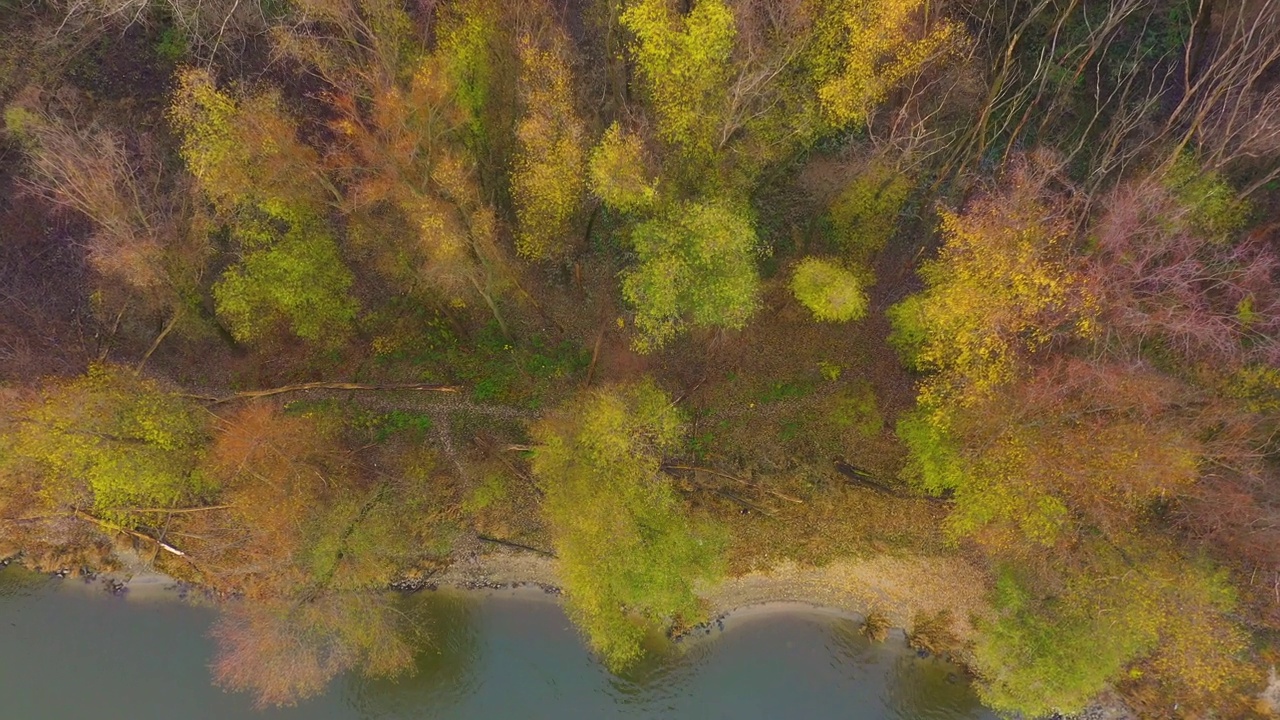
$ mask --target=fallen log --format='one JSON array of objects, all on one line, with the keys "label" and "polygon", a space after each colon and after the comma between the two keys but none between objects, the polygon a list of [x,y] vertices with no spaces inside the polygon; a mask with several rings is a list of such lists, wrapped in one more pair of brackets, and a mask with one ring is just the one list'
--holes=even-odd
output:
[{"label": "fallen log", "polygon": [[86,520],[106,529],[121,532],[140,539],[154,543],[161,549],[180,557],[186,557],[186,553],[158,539],[134,530],[113,524],[88,514],[78,509],[73,509],[73,516]]},{"label": "fallen log", "polygon": [[549,557],[554,558],[558,557],[553,552],[510,541],[483,535],[476,535],[477,539],[487,542],[513,548],[529,551]]},{"label": "fallen log", "polygon": [[313,390],[387,391],[418,391],[456,393],[460,391],[457,386],[421,383],[377,385],[341,382],[310,382],[259,390],[241,391],[226,396],[184,395],[187,397],[207,402],[214,405],[240,400],[267,397],[281,394]]},{"label": "fallen log", "polygon": [[834,466],[837,472],[848,480],[850,484],[867,489],[880,494],[901,499],[917,499],[935,503],[947,503],[950,498],[949,494],[939,497],[908,492],[883,482],[867,471],[837,458],[834,462]]}]

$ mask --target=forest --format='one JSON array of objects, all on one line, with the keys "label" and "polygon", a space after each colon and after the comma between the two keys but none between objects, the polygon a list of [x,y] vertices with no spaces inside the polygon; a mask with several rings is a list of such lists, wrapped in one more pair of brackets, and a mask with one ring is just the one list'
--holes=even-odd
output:
[{"label": "forest", "polygon": [[984,703],[1014,718],[1078,713],[1106,692],[1145,718],[1254,718],[1280,713],[1280,139],[1280,0],[0,0],[0,555],[43,571],[115,568],[132,555],[219,598],[213,680],[271,707],[316,695],[341,672],[397,676],[432,635],[398,610],[387,587],[424,582],[449,564],[513,545],[556,558],[569,616],[609,668],[621,671],[642,659],[650,639],[706,620],[700,593],[724,579],[787,561],[818,568],[850,557],[962,558],[986,604],[971,617],[917,617],[915,632],[968,666]]}]

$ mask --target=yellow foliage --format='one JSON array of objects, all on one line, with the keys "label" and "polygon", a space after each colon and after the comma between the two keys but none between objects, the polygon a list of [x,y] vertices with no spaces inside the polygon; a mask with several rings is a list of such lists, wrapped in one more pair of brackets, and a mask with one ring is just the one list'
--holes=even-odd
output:
[{"label": "yellow foliage", "polygon": [[716,146],[715,138],[721,123],[731,66],[730,62],[736,33],[733,14],[723,0],[699,0],[687,16],[676,14],[667,0],[639,0],[629,5],[621,17],[621,23],[634,34],[636,39],[631,48],[657,117],[658,133],[663,139],[680,147],[686,157],[697,162],[710,161]]},{"label": "yellow foliage", "polygon": [[189,69],[180,74],[168,116],[181,138],[181,155],[201,188],[221,211],[229,212],[240,204],[255,204],[272,214],[280,215],[299,208],[317,208],[324,200],[319,154],[299,140],[295,124],[280,107],[278,97],[273,94],[261,94],[236,97],[217,88],[212,74],[205,70]]},{"label": "yellow foliage", "polygon": [[611,208],[624,212],[634,212],[652,207],[656,199],[656,182],[650,176],[647,159],[642,141],[638,135],[624,131],[618,123],[613,123],[590,154],[589,173],[592,192]]},{"label": "yellow foliage", "polygon": [[570,68],[558,48],[551,50],[538,49],[526,37],[519,46],[523,92],[524,115],[517,126],[517,153],[511,178],[511,187],[518,222],[516,244],[519,254],[538,259],[563,253],[567,246],[573,217],[580,206],[585,188],[585,128],[574,107]]},{"label": "yellow foliage", "polygon": [[899,82],[922,69],[927,62],[949,46],[959,34],[957,26],[948,22],[936,23],[924,34],[915,30],[924,0],[828,0],[821,2],[815,31],[817,43],[811,62],[819,99],[827,120],[834,129],[864,122],[871,108],[885,99],[889,91]]},{"label": "yellow foliage", "polygon": [[108,365],[93,365],[83,377],[49,382],[32,402],[14,413],[20,420],[0,440],[0,470],[23,470],[40,479],[40,490],[51,507],[88,509],[113,522],[128,524],[138,519],[132,511],[139,508],[177,507],[212,490],[196,466],[205,442],[205,417],[191,402],[125,369]]},{"label": "yellow foliage", "polygon": [[925,263],[920,271],[927,289],[892,309],[898,343],[906,346],[918,368],[939,372],[922,386],[920,400],[924,405],[939,405],[947,396],[962,404],[971,404],[993,389],[1014,378],[1023,356],[1044,346],[1064,325],[1070,334],[1086,334],[1091,327],[1090,303],[1079,273],[1068,264],[1065,254],[1066,228],[1052,217],[1025,177],[1018,176],[1005,196],[980,199],[965,214],[941,213],[944,244],[937,259]]}]

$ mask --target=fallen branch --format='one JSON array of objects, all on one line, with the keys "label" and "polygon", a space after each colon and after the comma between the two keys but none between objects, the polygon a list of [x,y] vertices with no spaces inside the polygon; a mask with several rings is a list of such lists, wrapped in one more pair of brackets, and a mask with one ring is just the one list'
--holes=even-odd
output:
[{"label": "fallen branch", "polygon": [[529,551],[553,558],[558,557],[552,552],[536,548],[526,545],[514,542],[491,537],[484,535],[476,535],[477,539],[495,544]]},{"label": "fallen branch", "polygon": [[906,492],[891,486],[877,479],[868,472],[841,460],[835,460],[834,465],[837,472],[848,479],[853,485],[874,491],[880,494],[901,499],[922,500],[934,503],[948,503],[948,497],[937,497]]},{"label": "fallen branch", "polygon": [[704,472],[719,477],[735,481],[737,482],[770,494],[781,499],[797,504],[804,504],[804,501],[799,499],[735,476],[708,468],[691,466],[677,465],[664,465],[662,469],[677,470],[683,470],[695,472]]},{"label": "fallen branch", "polygon": [[113,524],[88,514],[78,509],[73,509],[73,516],[89,521],[106,529],[121,532],[146,541],[152,542],[157,544],[159,548],[180,557],[186,557],[186,554],[180,550],[162,541],[137,531]]},{"label": "fallen branch", "polygon": [[128,508],[127,512],[146,513],[167,513],[176,514],[191,513],[224,509],[233,507],[232,503],[219,505],[185,508]]},{"label": "fallen branch", "polygon": [[751,510],[754,510],[769,517],[775,517],[775,514],[767,509],[723,488],[712,488],[712,491],[737,503]]},{"label": "fallen branch", "polygon": [[598,361],[606,326],[602,325],[594,344],[592,356],[584,384],[584,387],[589,387],[592,382]]},{"label": "fallen branch", "polygon": [[215,405],[245,399],[253,399],[288,393],[312,390],[386,391],[421,391],[455,393],[459,391],[459,387],[446,385],[418,383],[406,384],[374,385],[358,383],[332,382],[309,382],[261,390],[241,391],[228,396],[186,395],[184,397],[205,401]]}]

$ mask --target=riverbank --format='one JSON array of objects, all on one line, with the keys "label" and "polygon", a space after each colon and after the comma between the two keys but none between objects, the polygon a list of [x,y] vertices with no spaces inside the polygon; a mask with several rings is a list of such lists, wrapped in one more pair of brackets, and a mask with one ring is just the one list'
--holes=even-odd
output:
[{"label": "riverbank", "polygon": [[[699,595],[706,603],[711,620],[700,629],[709,634],[726,631],[737,625],[787,613],[813,614],[861,622],[872,611],[886,616],[897,639],[905,640],[917,615],[933,615],[945,611],[951,613],[956,638],[963,643],[974,639],[973,619],[991,612],[985,600],[985,579],[980,569],[957,556],[885,556],[837,561],[821,567],[806,566],[786,560],[769,569],[727,578],[717,584],[700,590]],[[469,554],[429,581],[442,587],[546,600],[557,600],[561,581],[554,559],[540,554],[497,548],[485,553]],[[1115,694],[1107,693],[1075,720],[1138,720]]]},{"label": "riverbank", "polygon": [[[983,578],[979,569],[958,557],[880,557],[838,561],[822,567],[808,567],[787,560],[767,570],[732,577],[699,591],[711,620],[686,636],[718,634],[734,627],[784,614],[812,614],[860,622],[873,611],[887,618],[899,642],[907,637],[915,617],[948,611],[954,620],[953,629],[961,643],[973,639],[972,619],[989,612],[983,596]],[[399,585],[404,590],[445,590],[542,602],[560,602],[562,580],[553,557],[504,548],[462,555],[443,571]],[[188,588],[173,578],[150,569],[137,558],[124,558],[127,569],[98,576],[93,581],[134,599],[142,600],[183,595]],[[1079,716],[1080,720],[1136,720],[1117,698],[1108,697]]]}]

